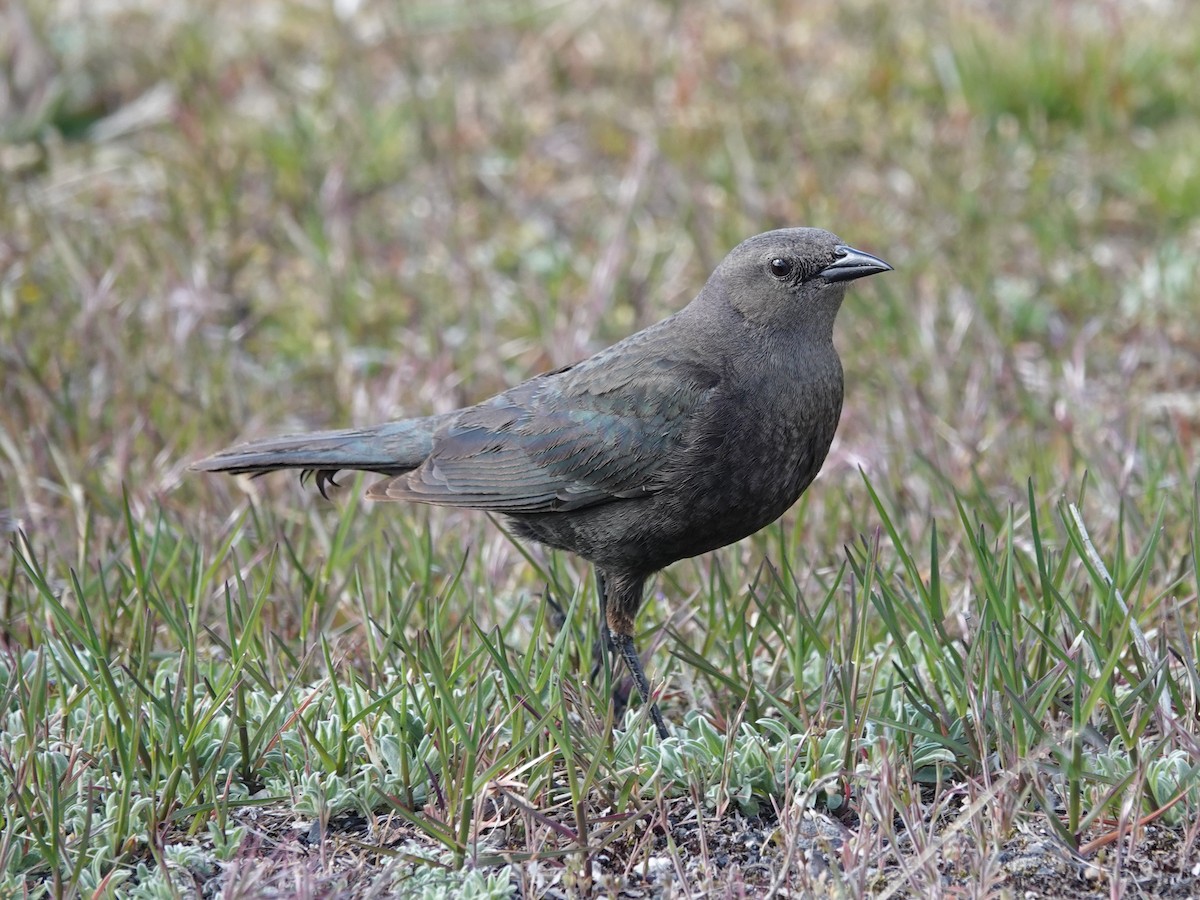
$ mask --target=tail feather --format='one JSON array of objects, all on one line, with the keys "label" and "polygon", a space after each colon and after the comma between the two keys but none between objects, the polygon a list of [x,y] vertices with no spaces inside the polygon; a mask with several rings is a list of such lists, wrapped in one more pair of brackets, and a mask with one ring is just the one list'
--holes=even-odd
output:
[{"label": "tail feather", "polygon": [[258,476],[278,470],[300,469],[302,482],[312,476],[320,493],[325,496],[328,485],[337,486],[336,475],[341,470],[368,471],[390,476],[400,475],[419,466],[432,451],[433,437],[438,428],[455,414],[397,421],[371,427],[279,436],[250,442],[227,449],[193,464],[192,470]]}]

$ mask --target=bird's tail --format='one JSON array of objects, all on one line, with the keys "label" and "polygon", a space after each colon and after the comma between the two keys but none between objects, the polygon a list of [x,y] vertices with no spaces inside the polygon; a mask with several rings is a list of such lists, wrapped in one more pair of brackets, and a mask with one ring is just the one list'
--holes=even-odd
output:
[{"label": "bird's tail", "polygon": [[397,421],[371,427],[289,435],[253,441],[224,450],[191,466],[193,470],[257,476],[277,470],[300,469],[302,481],[313,476],[318,489],[325,496],[327,485],[338,485],[334,479],[340,470],[368,471],[393,476],[412,470],[421,464],[432,450],[434,432],[453,414]]}]

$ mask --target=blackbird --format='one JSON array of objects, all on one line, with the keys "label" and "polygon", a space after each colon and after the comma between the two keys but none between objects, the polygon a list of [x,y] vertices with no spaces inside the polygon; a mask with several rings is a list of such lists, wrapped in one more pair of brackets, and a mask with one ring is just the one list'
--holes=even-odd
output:
[{"label": "blackbird", "polygon": [[302,480],[312,475],[322,495],[341,470],[362,470],[389,476],[368,489],[370,499],[413,501],[502,513],[518,536],[577,554],[594,564],[599,584],[602,645],[624,658],[661,737],[668,734],[632,640],[647,577],[669,564],[740,540],[779,518],[800,496],[821,468],[834,436],[843,401],[843,371],[831,337],[835,318],[850,281],[891,270],[892,266],[818,228],[790,228],[763,233],[741,242],[716,268],[699,294],[682,310],[584,360],[535,377],[478,404],[441,415],[406,419],[368,427],[270,438],[232,447],[194,465],[195,470],[258,475],[280,469],[300,469]]}]

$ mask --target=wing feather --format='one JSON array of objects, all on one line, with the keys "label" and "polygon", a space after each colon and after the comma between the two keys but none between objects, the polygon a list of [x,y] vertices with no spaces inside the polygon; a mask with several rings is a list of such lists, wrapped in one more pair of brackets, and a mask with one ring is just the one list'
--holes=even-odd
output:
[{"label": "wing feather", "polygon": [[401,499],[519,514],[564,511],[649,493],[656,489],[655,474],[668,464],[688,438],[704,406],[719,383],[719,377],[700,363],[625,357],[621,366],[612,366],[603,353],[578,366],[532,379],[479,405],[465,409],[434,437],[433,449],[424,463],[413,471],[374,485],[369,495],[377,499]]}]

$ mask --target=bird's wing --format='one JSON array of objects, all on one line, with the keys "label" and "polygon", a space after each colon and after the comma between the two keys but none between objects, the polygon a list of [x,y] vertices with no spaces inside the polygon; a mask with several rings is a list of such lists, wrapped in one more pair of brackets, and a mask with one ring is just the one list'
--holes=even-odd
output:
[{"label": "bird's wing", "polygon": [[527,381],[480,405],[464,410],[435,437],[432,453],[416,470],[373,486],[368,495],[377,499],[400,499],[513,513],[537,513],[572,510],[617,499],[645,495],[656,489],[654,477],[686,439],[701,410],[720,378],[700,363],[643,358],[634,365],[606,365],[602,358]]}]

